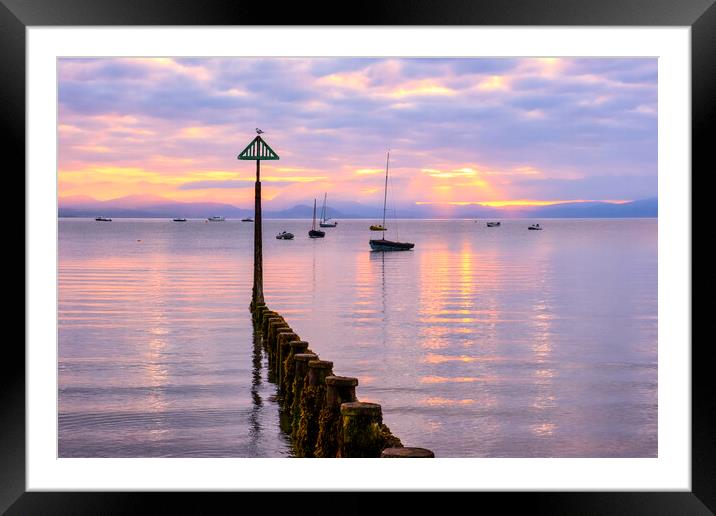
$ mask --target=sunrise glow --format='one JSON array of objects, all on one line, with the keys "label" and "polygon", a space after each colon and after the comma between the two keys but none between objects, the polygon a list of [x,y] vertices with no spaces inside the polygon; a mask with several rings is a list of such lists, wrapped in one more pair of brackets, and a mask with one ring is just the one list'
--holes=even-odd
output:
[{"label": "sunrise glow", "polygon": [[264,162],[262,178],[267,209],[288,208],[328,192],[332,201],[380,206],[386,151],[391,150],[391,198],[397,207],[426,205],[503,207],[546,206],[563,203],[607,202],[616,204],[656,196],[656,67],[655,59],[431,59],[89,58],[68,58],[59,60],[59,155],[58,188],[61,207],[91,199],[102,201],[127,197],[126,204],[146,202],[148,198],[182,202],[216,202],[251,207],[254,176],[253,164],[235,159],[260,126],[268,143],[282,156],[279,162]]}]

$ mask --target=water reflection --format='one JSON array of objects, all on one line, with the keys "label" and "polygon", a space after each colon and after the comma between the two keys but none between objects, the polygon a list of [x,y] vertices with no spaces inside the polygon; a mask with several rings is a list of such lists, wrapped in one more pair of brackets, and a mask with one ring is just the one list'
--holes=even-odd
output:
[{"label": "water reflection", "polygon": [[380,296],[381,302],[379,306],[379,311],[383,316],[383,322],[387,324],[388,321],[386,307],[386,279],[385,268],[386,252],[379,252],[371,251],[367,253],[369,257],[372,268],[378,269],[378,281],[380,285]]},{"label": "water reflection", "polygon": [[[505,221],[495,232],[471,221],[404,221],[403,225],[417,247],[408,253],[371,253],[365,221],[346,221],[316,241],[305,236],[305,221],[266,221],[266,236],[287,229],[298,236],[292,241],[266,240],[264,251],[264,280],[267,303],[286,316],[297,333],[341,374],[359,377],[358,397],[383,404],[385,421],[403,441],[430,448],[442,457],[597,456],[654,456],[656,452],[656,313],[656,221],[548,221],[543,232],[527,232],[524,221]],[[266,360],[256,340],[246,307],[251,286],[252,228],[239,222],[170,224],[163,221],[122,221],[102,226],[91,221],[71,220],[60,222],[59,311],[60,452],[62,456],[288,456],[291,449],[280,431],[274,402],[275,385],[262,381],[261,362]]]},{"label": "water reflection", "polygon": [[535,392],[531,407],[535,412],[535,417],[538,421],[530,425],[531,432],[538,438],[549,437],[553,435],[558,425],[552,421],[554,410],[558,405],[553,386],[558,373],[554,367],[553,346],[553,311],[549,298],[549,282],[553,272],[551,268],[553,261],[549,256],[553,251],[550,245],[545,244],[539,246],[535,254],[537,259],[535,297],[532,308],[533,315],[529,318],[532,324],[531,349],[533,356],[532,361],[534,365],[533,375]]},{"label": "water reflection", "polygon": [[251,392],[252,407],[249,415],[250,437],[250,447],[251,451],[250,456],[260,456],[261,429],[260,418],[263,402],[260,392],[262,380],[262,341],[261,336],[254,327],[252,334],[253,349],[252,353]]}]

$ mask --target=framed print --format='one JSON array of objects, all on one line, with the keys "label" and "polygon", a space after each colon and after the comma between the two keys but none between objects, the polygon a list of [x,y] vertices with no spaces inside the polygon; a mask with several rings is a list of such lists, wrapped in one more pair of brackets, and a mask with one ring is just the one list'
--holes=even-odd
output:
[{"label": "framed print", "polygon": [[[342,20],[329,5],[317,19],[293,6],[276,14],[271,26],[243,24],[266,10],[257,4],[152,4],[135,11],[115,2],[2,2],[2,35],[6,137],[25,166],[27,194],[26,346],[4,376],[3,505],[8,514],[83,512],[124,513],[158,498],[115,491],[327,491],[359,501],[363,491],[522,492],[532,511],[549,513],[709,513],[715,509],[712,430],[705,418],[713,408],[703,346],[691,344],[691,169],[712,162],[705,136],[713,121],[715,7],[708,1],[609,4],[553,3],[410,5],[388,2]],[[433,457],[427,461],[371,461],[368,457]]]}]

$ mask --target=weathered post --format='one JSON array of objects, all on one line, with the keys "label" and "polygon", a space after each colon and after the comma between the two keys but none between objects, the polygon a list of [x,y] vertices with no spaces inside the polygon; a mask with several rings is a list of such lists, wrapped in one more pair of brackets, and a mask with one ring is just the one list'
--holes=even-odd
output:
[{"label": "weathered post", "polygon": [[286,321],[278,314],[274,312],[265,312],[262,324],[262,332],[264,339],[268,339],[269,324],[275,321],[284,322]]},{"label": "weathered post", "polygon": [[301,412],[301,407],[302,395],[306,377],[308,372],[308,361],[319,359],[317,354],[305,352],[307,353],[299,353],[294,356],[295,370],[294,375],[292,400],[291,404],[292,424],[292,436],[295,442],[298,434]]},{"label": "weathered post", "polygon": [[285,359],[283,367],[283,377],[280,382],[284,389],[282,400],[284,409],[291,413],[292,411],[294,388],[294,382],[296,367],[295,355],[306,353],[309,343],[299,340],[290,341],[290,347],[288,355]]},{"label": "weathered post", "polygon": [[[254,233],[254,269],[252,295],[250,310],[253,311],[254,307],[260,304],[264,303],[263,282],[262,253],[262,233],[261,200],[260,163],[261,160],[278,160],[279,156],[266,144],[259,135],[238,155],[238,160],[256,160],[255,202]],[[261,132],[257,128],[257,133]]]},{"label": "weathered post", "polygon": [[390,447],[402,447],[400,440],[391,433],[387,426],[382,423],[382,410],[380,404],[359,402],[355,401],[341,404],[342,429],[339,453],[339,457],[371,457],[378,458],[383,450]]},{"label": "weathered post", "polygon": [[279,317],[279,314],[277,312],[270,310],[264,310],[261,317],[259,321],[259,330],[263,333],[265,333],[267,323],[269,318],[274,317]]},{"label": "weathered post", "polygon": [[260,160],[256,159],[255,205],[254,230],[254,271],[251,306],[254,307],[259,303],[264,303],[263,286],[262,249],[262,219],[261,196],[260,167]]},{"label": "weathered post", "polygon": [[261,321],[262,315],[264,312],[268,310],[268,308],[265,303],[258,303],[254,305],[253,309],[252,316],[254,323],[255,324]]},{"label": "weathered post", "polygon": [[413,447],[396,447],[394,448],[386,448],[381,453],[381,458],[435,458],[434,452],[425,448]]},{"label": "weathered post", "polygon": [[277,333],[281,330],[289,327],[288,323],[282,318],[272,318],[269,322],[268,328],[267,337],[269,344],[273,345]]},{"label": "weathered post", "polygon": [[318,360],[311,360],[308,364],[308,371],[301,399],[301,413],[295,446],[297,457],[313,457],[319,429],[319,415],[325,403],[325,397],[326,391],[325,378],[332,375],[333,362]]},{"label": "weathered post", "polygon": [[270,363],[275,369],[275,365],[274,361],[277,355],[277,337],[280,332],[288,332],[292,331],[288,324],[282,318],[281,320],[270,322],[268,332],[266,337],[266,343],[271,361]]},{"label": "weathered post", "polygon": [[341,404],[344,403],[357,401],[355,390],[358,383],[358,378],[338,376],[329,376],[325,378],[326,388],[326,401],[319,417],[319,430],[315,452],[315,457],[337,457],[340,444],[340,437],[342,429],[341,420]]},{"label": "weathered post", "polygon": [[352,402],[357,401],[355,389],[358,384],[358,378],[339,376],[328,376],[325,380],[327,386],[326,401],[326,405],[336,406],[339,408],[342,403]]},{"label": "weathered post", "polygon": [[284,363],[290,352],[290,345],[292,341],[300,341],[300,337],[295,333],[291,331],[282,331],[277,334],[276,357],[277,358],[275,371],[277,380],[276,382],[279,388],[279,392],[283,395],[285,393],[286,387],[284,384]]}]

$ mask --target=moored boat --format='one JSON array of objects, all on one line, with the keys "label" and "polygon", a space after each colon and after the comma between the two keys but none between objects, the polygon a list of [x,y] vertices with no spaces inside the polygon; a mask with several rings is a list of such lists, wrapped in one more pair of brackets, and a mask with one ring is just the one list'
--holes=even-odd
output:
[{"label": "moored boat", "polygon": [[252,218],[250,217],[246,217],[240,220],[243,222],[254,222]]},{"label": "moored boat", "polygon": [[499,222],[487,222],[486,225],[488,227],[498,227],[502,224]]},{"label": "moored boat", "polygon": [[215,222],[218,221],[225,221],[225,217],[221,216],[211,216],[206,220]]},{"label": "moored boat", "polygon": [[321,214],[321,220],[319,224],[320,227],[333,228],[337,226],[337,221],[329,222],[330,218],[326,218],[326,204],[327,192],[324,195],[324,201]]},{"label": "moored boat", "polygon": [[174,222],[186,222],[187,220],[187,219],[182,217],[178,217],[173,219]]},{"label": "moored boat", "polygon": [[[386,240],[384,234],[381,239],[369,239],[369,245],[373,251],[400,251],[413,249],[415,243]],[[386,209],[387,201],[388,172],[389,168],[389,160],[390,152],[388,151],[386,163],[386,173],[385,182],[384,203],[382,223],[379,225],[370,225],[370,231],[387,231],[385,224]]]},{"label": "moored boat", "polygon": [[95,218],[95,221],[111,222],[112,220],[112,219],[108,217],[99,216]]},{"label": "moored boat", "polygon": [[295,237],[292,233],[286,231],[282,231],[276,235],[276,239],[291,240]]},{"label": "moored boat", "polygon": [[369,242],[372,250],[377,251],[388,251],[409,250],[413,248],[415,244],[414,243],[390,241],[385,239],[371,239]]},{"label": "moored boat", "polygon": [[308,233],[310,238],[321,238],[325,237],[325,232],[320,230],[316,230],[316,199],[314,199],[313,217],[312,228]]},{"label": "moored boat", "polygon": [[542,230],[543,228],[537,223],[538,224],[533,224],[528,227],[528,230]]}]

